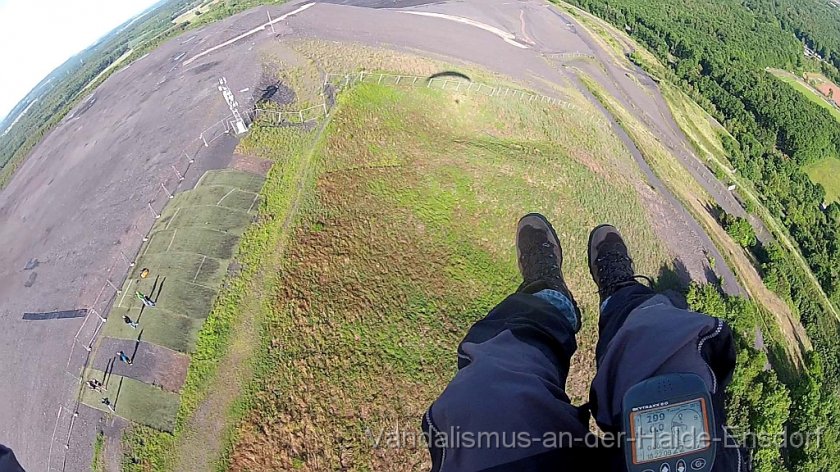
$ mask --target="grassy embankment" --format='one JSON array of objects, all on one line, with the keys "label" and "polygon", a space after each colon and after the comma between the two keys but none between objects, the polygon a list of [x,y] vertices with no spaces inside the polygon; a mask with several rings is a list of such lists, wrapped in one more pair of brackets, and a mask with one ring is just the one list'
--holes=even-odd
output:
[{"label": "grassy embankment", "polygon": [[417,432],[419,415],[454,373],[454,349],[468,327],[517,285],[513,245],[513,224],[526,211],[541,210],[553,220],[567,250],[566,275],[586,314],[569,388],[574,399],[581,401],[594,368],[592,354],[596,331],[596,295],[585,268],[585,245],[589,228],[602,221],[613,221],[623,229],[635,250],[640,269],[652,274],[669,265],[664,248],[650,229],[643,208],[621,172],[629,158],[607,129],[595,129],[574,114],[543,107],[425,89],[403,90],[362,84],[340,97],[338,109],[312,156],[318,171],[310,205],[304,206],[279,267],[278,284],[261,291],[262,340],[254,360],[255,378],[242,402],[241,419],[230,436],[225,460],[235,469],[399,470],[420,467],[427,458],[422,443],[409,450],[372,449],[372,437],[395,428]]},{"label": "grassy embankment", "polygon": [[[638,120],[622,108],[592,81],[586,81],[603,103],[607,99],[611,103],[604,103],[611,112],[619,118],[654,170],[669,186],[706,230],[752,297],[763,307],[761,311],[762,329],[769,338],[771,353],[783,376],[787,378],[795,374],[795,366],[801,363],[802,351],[810,349],[811,344],[796,314],[774,293],[767,289],[750,255],[737,245],[726,233],[708,211],[714,201],[679,163]],[[668,71],[655,57],[626,35],[602,20],[567,4],[559,2],[559,6],[574,16],[587,28],[594,33],[594,37],[620,57],[619,64],[631,71],[631,64],[624,52],[633,50],[633,59],[658,81],[660,89],[676,121],[706,165],[716,174],[737,185],[742,198],[753,211],[789,250],[795,251],[796,258],[811,275],[810,270],[781,226],[763,205],[749,182],[730,171],[731,167],[724,150],[722,139],[731,138],[725,129],[692,100],[668,81]],[[825,297],[823,302],[832,308]],[[817,280],[811,281],[819,288]]]},{"label": "grassy embankment", "polygon": [[762,308],[762,330],[773,353],[774,360],[781,370],[793,372],[802,359],[800,340],[804,334],[788,306],[776,295],[765,287],[759,274],[743,249],[735,243],[716,220],[709,210],[714,204],[713,198],[696,182],[682,165],[650,131],[647,127],[623,107],[594,81],[586,77],[581,77],[584,83],[611,113],[615,116],[639,149],[653,170],[669,187],[709,235],[735,273],[741,284]]}]

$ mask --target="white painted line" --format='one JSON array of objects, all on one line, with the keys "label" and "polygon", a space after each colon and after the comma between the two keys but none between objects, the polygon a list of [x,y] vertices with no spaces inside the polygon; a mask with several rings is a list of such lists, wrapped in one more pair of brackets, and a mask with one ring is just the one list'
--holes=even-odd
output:
[{"label": "white painted line", "polygon": [[167,248],[164,252],[168,252],[172,245],[174,241],[175,237],[177,233],[177,228],[173,230],[173,235]]},{"label": "white painted line", "polygon": [[249,213],[252,211],[253,207],[256,203],[259,197],[259,194],[255,194],[255,196],[247,212],[245,213]]},{"label": "white painted line", "polygon": [[123,308],[122,304],[126,295],[129,291],[132,283],[133,281],[134,280],[130,279],[126,288],[123,292],[122,297],[121,297],[119,302],[117,305],[118,308]]},{"label": "white painted line", "polygon": [[51,456],[56,433],[59,420],[63,409],[63,405],[59,405],[56,421],[55,420],[54,432],[53,432],[48,455],[48,460],[47,471],[49,472],[51,469]]},{"label": "white painted line", "polygon": [[206,255],[203,255],[203,258],[198,268],[194,277],[193,282],[195,283],[200,272],[207,257]]},{"label": "white painted line", "polygon": [[164,229],[168,229],[171,224],[175,219],[179,212],[181,208],[182,207],[178,207],[173,215],[167,223],[167,224]]},{"label": "white painted line", "polygon": [[234,43],[249,36],[264,30],[265,28],[285,19],[293,15],[301,12],[315,5],[315,3],[308,3],[269,22],[263,24],[253,29],[216,46],[210,48],[200,53],[185,61],[183,64],[185,66],[199,58],[210,53]]},{"label": "white painted line", "polygon": [[232,193],[236,190],[236,188],[232,188],[229,192],[222,197],[217,203],[216,206],[220,206],[221,202]]},{"label": "white painted line", "polygon": [[431,12],[403,11],[401,13],[423,16],[439,18],[448,20],[476,27],[492,33],[498,36],[509,44],[522,49],[527,49],[530,47],[515,40],[515,35],[495,27],[468,18]]}]

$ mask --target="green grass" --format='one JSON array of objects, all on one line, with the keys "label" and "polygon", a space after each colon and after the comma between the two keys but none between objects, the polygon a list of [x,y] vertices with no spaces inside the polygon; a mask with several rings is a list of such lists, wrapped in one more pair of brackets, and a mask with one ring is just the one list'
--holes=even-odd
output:
[{"label": "green grass", "polygon": [[618,225],[631,241],[640,270],[654,274],[669,263],[665,249],[648,224],[647,217],[632,188],[621,175],[631,161],[615,137],[580,115],[547,107],[425,89],[400,89],[364,84],[340,96],[338,109],[314,155],[319,172],[310,203],[303,210],[280,264],[279,283],[262,288],[262,337],[254,361],[255,377],[236,413],[243,418],[229,436],[230,443],[221,466],[249,470],[401,470],[420,467],[427,454],[423,446],[401,451],[371,451],[369,436],[398,422],[402,428],[417,429],[420,414],[454,374],[454,348],[469,326],[518,285],[512,230],[518,217],[529,211],[542,211],[553,221],[566,249],[565,273],[586,314],[569,388],[573,398],[583,400],[594,365],[592,355],[596,331],[597,296],[585,266],[585,246],[590,228],[606,220]]},{"label": "green grass", "polygon": [[[270,253],[283,241],[285,217],[292,214],[297,192],[306,181],[309,170],[306,157],[312,138],[311,133],[256,125],[240,144],[239,152],[276,161],[261,187],[259,181],[237,172],[227,171],[207,173],[200,183],[202,187],[234,185],[246,191],[259,192],[259,197],[252,209],[256,220],[243,233],[233,258],[239,268],[235,276],[227,278],[194,342],[190,344],[191,362],[182,392],[173,435],[135,426],[123,436],[125,470],[176,470],[183,460],[178,453],[195,449],[207,449],[202,439],[203,425],[192,423],[193,415],[201,403],[214,395],[227,395],[231,388],[236,395],[236,377],[248,368],[239,363],[219,364],[229,355],[236,355],[239,350],[253,348],[253,344],[242,332],[259,313],[250,310],[249,302],[259,288],[279,283],[273,270],[263,270],[270,262]],[[169,218],[180,224],[172,205],[160,219],[165,224]],[[228,414],[224,411],[213,411],[209,421],[224,421]],[[204,196],[193,200],[205,204],[210,197]],[[181,344],[187,341],[182,333],[178,333]],[[196,437],[199,444],[190,444]],[[154,335],[144,332],[144,338]],[[225,377],[214,384],[218,376]]]},{"label": "green grass", "polygon": [[731,174],[728,170],[733,168],[724,149],[722,142],[722,136],[732,137],[725,128],[695,102],[671,83],[662,81],[660,85],[660,89],[677,123],[689,139],[700,156],[709,161],[709,167],[718,172],[723,172],[727,175]]},{"label": "green grass", "polygon": [[[139,323],[143,333],[143,340],[181,352],[190,353],[197,349],[200,330],[214,305],[214,300],[226,274],[242,233],[252,220],[251,212],[258,202],[256,193],[264,178],[243,172],[224,170],[207,172],[195,189],[186,191],[173,198],[151,230],[149,241],[144,244],[134,267],[117,297],[103,330],[103,336],[129,340],[137,339],[139,331],[122,322],[124,315]],[[138,423],[165,431],[173,431],[178,410],[178,394],[170,394],[135,380],[125,379],[117,414]],[[156,297],[157,307],[145,310],[141,316],[141,303],[133,296],[136,291]],[[95,392],[86,391],[84,401],[95,408],[106,409]],[[140,270],[150,269],[150,277],[140,278]]]},{"label": "green grass", "polygon": [[91,466],[91,472],[104,472],[105,470],[104,456],[105,438],[103,432],[99,431],[96,436],[93,446],[93,458]]},{"label": "green grass", "polygon": [[788,84],[801,93],[809,100],[829,111],[834,118],[840,121],[840,110],[827,101],[823,95],[809,86],[809,85],[794,75],[786,71],[771,68],[767,70],[780,80]]},{"label": "green grass", "polygon": [[[108,398],[115,409],[114,414],[129,420],[163,431],[171,431],[174,427],[175,414],[178,408],[178,395],[134,379],[113,374],[108,379],[107,392],[101,393],[85,388],[82,395],[82,402],[91,407],[106,412],[111,412],[102,402],[102,398]],[[95,369],[90,369],[88,374],[91,378],[104,379],[104,373]]]},{"label": "green grass", "polygon": [[840,201],[840,159],[836,158],[827,158],[809,164],[803,167],[803,169],[812,181],[822,186],[825,191],[825,199],[827,203]]}]

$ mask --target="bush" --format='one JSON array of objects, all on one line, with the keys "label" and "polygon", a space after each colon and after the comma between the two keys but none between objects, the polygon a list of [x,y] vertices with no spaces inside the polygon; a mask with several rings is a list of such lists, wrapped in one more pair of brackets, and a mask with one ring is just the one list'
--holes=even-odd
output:
[{"label": "bush", "polygon": [[754,246],[756,244],[757,240],[754,230],[750,223],[744,218],[734,216],[727,213],[723,212],[720,219],[721,224],[730,236],[742,247],[747,248]]},{"label": "bush", "polygon": [[[722,295],[713,285],[694,285],[690,287],[687,299],[690,309],[726,320],[732,329],[736,344],[737,362],[731,383],[727,389],[727,424],[733,431],[736,437],[754,434],[758,437],[782,437],[790,412],[791,399],[788,390],[778,379],[774,370],[768,369],[769,363],[766,353],[754,348],[754,338],[758,320],[757,308],[749,300]],[[748,445],[752,447],[754,471],[784,470],[780,448],[782,444],[773,444],[770,440]]]}]

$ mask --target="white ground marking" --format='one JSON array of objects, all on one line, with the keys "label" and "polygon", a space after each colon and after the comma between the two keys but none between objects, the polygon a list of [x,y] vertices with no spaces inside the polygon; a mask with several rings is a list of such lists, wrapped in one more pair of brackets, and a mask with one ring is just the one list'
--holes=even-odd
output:
[{"label": "white ground marking", "polygon": [[[167,223],[167,224],[164,229],[168,229],[170,225],[175,219],[179,212],[181,208],[182,207],[178,207],[173,215]],[[145,251],[144,254],[145,256]]]},{"label": "white ground marking", "polygon": [[126,295],[130,289],[130,287],[133,281],[132,279],[129,279],[125,290],[124,290],[119,302],[118,301],[117,307],[122,308],[124,308],[122,304]]},{"label": "white ground marking", "polygon": [[164,252],[168,252],[172,245],[176,236],[177,232],[177,228],[173,230],[173,234],[169,244],[167,248]]},{"label": "white ground marking", "polygon": [[516,47],[528,50],[529,46],[528,46],[515,40],[515,35],[495,27],[468,18],[438,13],[428,12],[404,11],[401,13],[439,18],[457,22],[473,26],[492,33],[498,36],[506,42]]},{"label": "white ground marking", "polygon": [[524,14],[524,10],[520,10],[520,15],[519,15],[521,27],[521,31],[523,35],[524,41],[532,46],[536,44],[533,40],[528,34],[526,28]]},{"label": "white ground marking", "polygon": [[204,255],[203,256],[202,260],[195,274],[193,281],[195,283],[200,272],[207,257],[208,256]]},{"label": "white ground marking", "polygon": [[269,22],[263,24],[255,28],[216,46],[210,48],[183,62],[184,67],[199,58],[210,53],[234,43],[253,34],[263,31],[268,26],[270,26],[291,16],[307,9],[315,5],[315,3],[308,3]]},{"label": "white ground marking", "polygon": [[236,190],[237,190],[236,188],[232,188],[231,190],[222,197],[220,199],[217,203],[216,206],[221,206],[221,202],[227,197],[231,194]]},{"label": "white ground marking", "polygon": [[51,457],[56,434],[58,425],[61,415],[63,409],[63,405],[59,405],[59,407],[55,423],[54,429],[51,440],[49,449],[48,458],[47,471],[51,471]]}]

